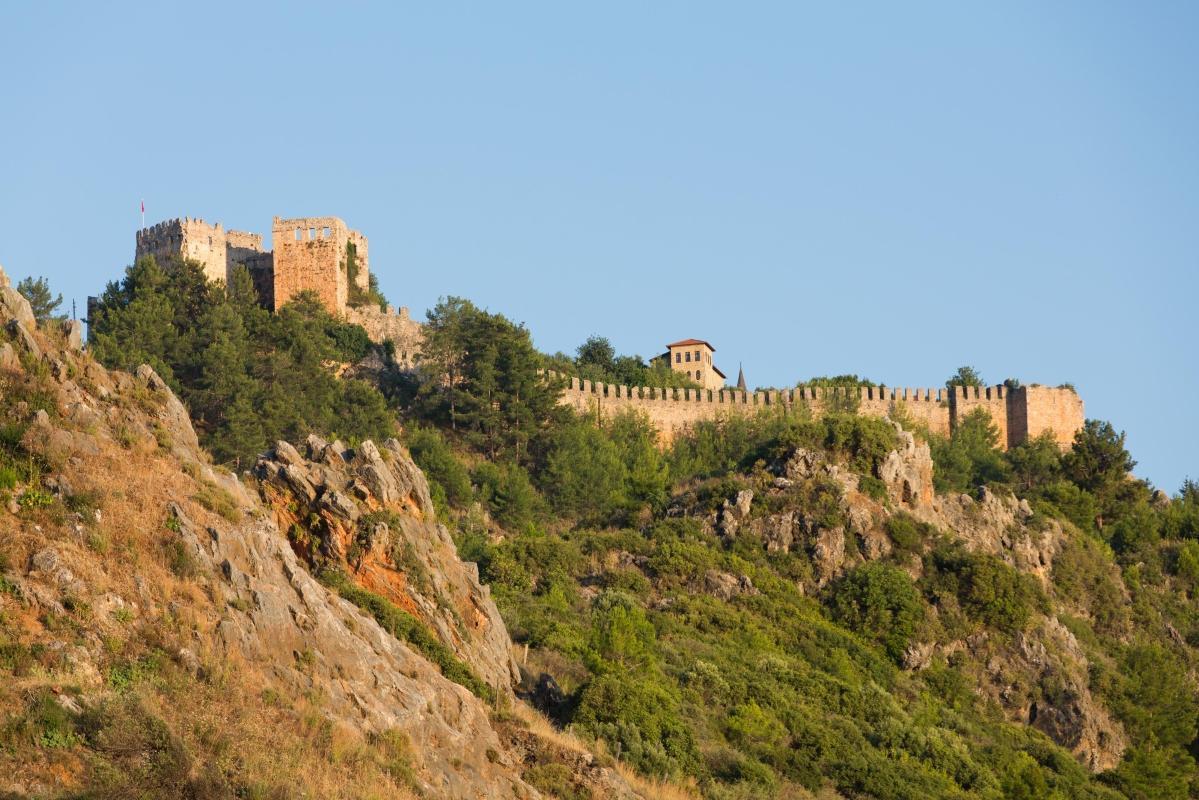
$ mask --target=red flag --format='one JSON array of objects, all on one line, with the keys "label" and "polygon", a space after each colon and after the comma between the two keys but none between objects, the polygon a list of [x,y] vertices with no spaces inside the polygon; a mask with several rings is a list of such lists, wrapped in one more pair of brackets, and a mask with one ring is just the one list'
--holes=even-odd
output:
[{"label": "red flag", "polygon": [[142,200],[141,203],[141,213],[145,214],[144,213],[145,210],[144,205],[144,200]]}]

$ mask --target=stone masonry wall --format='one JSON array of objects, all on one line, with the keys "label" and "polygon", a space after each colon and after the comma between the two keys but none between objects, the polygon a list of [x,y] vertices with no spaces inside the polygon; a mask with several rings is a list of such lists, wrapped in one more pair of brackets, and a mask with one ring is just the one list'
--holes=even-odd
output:
[{"label": "stone masonry wall", "polygon": [[136,238],[135,259],[152,254],[161,264],[181,256],[201,263],[207,279],[222,282],[227,278],[226,234],[219,222],[213,226],[200,219],[186,217],[181,219],[168,220],[138,231]]},{"label": "stone masonry wall", "polygon": [[369,288],[369,254],[367,238],[359,232],[351,230],[348,234],[348,241],[355,245],[356,253],[357,271],[355,277],[355,284],[360,290],[365,291]]},{"label": "stone masonry wall", "polygon": [[375,305],[346,308],[346,321],[363,326],[372,341],[380,343],[388,339],[394,343],[396,363],[406,369],[415,368],[423,337],[421,324],[411,318],[407,307],[401,307],[399,313],[390,305],[385,312]]},{"label": "stone masonry wall", "polygon": [[1005,386],[999,385],[988,387],[956,387],[949,393],[952,413],[950,422],[955,423],[976,409],[984,409],[998,427],[1000,447],[1006,449],[1020,442],[1011,440],[1009,419],[1011,415],[1008,402],[1010,393]]},{"label": "stone masonry wall", "polygon": [[747,393],[735,390],[701,390],[607,385],[571,378],[560,401],[580,413],[609,418],[629,409],[644,413],[658,429],[664,442],[668,442],[685,427],[699,421],[731,415],[744,415],[776,409],[785,414],[802,405],[817,416],[849,399],[847,392],[857,392],[858,413],[884,417],[897,411],[927,425],[931,432],[949,436],[957,422],[975,408],[984,408],[1000,428],[1000,446],[1006,449],[1050,429],[1061,447],[1067,447],[1084,422],[1083,403],[1072,390],[1031,387],[1009,391],[1004,386],[959,388],[954,391],[942,389],[895,389],[887,387],[865,387],[855,390],[802,387],[792,390]]},{"label": "stone masonry wall", "polygon": [[1052,431],[1060,447],[1069,447],[1072,442],[1074,433],[1083,426],[1085,419],[1084,405],[1080,396],[1072,389],[1032,385],[1018,388],[1012,392],[1015,408],[1010,427],[1013,443],[1035,438],[1047,431]]},{"label": "stone masonry wall", "polygon": [[341,314],[346,307],[348,287],[343,264],[349,232],[343,221],[335,217],[318,217],[282,219],[275,216],[272,229],[273,247],[273,310],[277,311],[296,295],[306,290],[314,290],[331,313]]}]

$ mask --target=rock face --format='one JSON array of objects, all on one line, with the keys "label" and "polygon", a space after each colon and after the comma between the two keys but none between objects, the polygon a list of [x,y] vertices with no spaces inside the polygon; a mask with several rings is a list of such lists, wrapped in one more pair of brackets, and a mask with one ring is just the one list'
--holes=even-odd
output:
[{"label": "rock face", "polygon": [[[45,361],[44,388],[6,409],[27,423],[22,445],[46,464],[38,491],[78,497],[77,488],[104,492],[104,517],[120,515],[121,554],[88,546],[81,511],[50,532],[29,521],[20,500],[32,488],[17,486],[0,512],[0,527],[24,552],[3,574],[31,620],[86,605],[91,615],[78,641],[60,641],[53,630],[45,629],[47,651],[59,653],[60,677],[81,692],[62,701],[82,709],[111,693],[98,667],[108,656],[104,637],[126,637],[143,622],[180,633],[169,654],[186,673],[197,677],[212,669],[246,672],[293,697],[319,698],[319,713],[337,725],[368,735],[400,731],[408,739],[412,779],[428,798],[538,798],[540,794],[521,779],[524,751],[517,753],[493,728],[488,704],[442,674],[438,667],[381,628],[373,618],[318,584],[278,523],[303,514],[328,522],[328,549],[356,562],[363,585],[387,595],[423,621],[487,682],[508,696],[515,669],[505,628],[473,566],[461,562],[444,527],[437,524],[424,477],[398,443],[365,444],[353,451],[311,438],[301,452],[283,442],[258,465],[263,479],[254,492],[229,472],[210,466],[182,403],[148,365],[132,374],[109,372],[60,337],[43,336],[0,271],[0,325],[16,329],[0,354],[0,377],[16,385],[28,379],[21,364],[31,358]],[[187,573],[166,571],[161,549],[167,539],[178,543]],[[2,776],[0,792],[47,793],[19,776]],[[219,514],[211,504],[203,498],[222,497]],[[606,775],[624,791],[623,780]]]},{"label": "rock face", "polygon": [[[740,489],[709,517],[714,530],[728,541],[743,535],[760,538],[768,552],[804,552],[812,566],[811,587],[820,590],[860,563],[891,556],[895,546],[886,530],[886,521],[900,511],[943,532],[972,552],[994,555],[1019,571],[1036,577],[1045,591],[1051,593],[1053,562],[1065,543],[1066,533],[1056,521],[1034,521],[1028,503],[984,489],[976,499],[966,495],[935,496],[933,489],[933,465],[928,445],[899,429],[899,447],[885,456],[876,473],[885,488],[885,497],[868,496],[859,489],[860,477],[819,452],[798,448],[774,467],[774,478],[766,488]],[[1053,617],[1039,617],[1028,629],[1017,634],[1015,643],[994,641],[984,633],[946,644],[914,642],[905,654],[904,666],[916,670],[927,668],[936,656],[969,655],[981,680],[978,690],[995,701],[1012,721],[1033,725],[1072,752],[1091,769],[1098,772],[1116,766],[1127,743],[1125,733],[1089,689],[1087,657],[1072,634]],[[721,598],[738,594],[734,576],[716,573],[705,576],[705,590]],[[917,580],[924,565],[913,555],[902,566]]]},{"label": "rock face", "polygon": [[14,288],[4,270],[0,267],[0,305],[6,318],[24,327],[27,331],[36,328],[36,321],[28,300]]},{"label": "rock face", "polygon": [[[433,797],[509,797],[527,789],[489,722],[487,707],[462,687],[444,678],[436,667],[384,631],[353,604],[332,595],[311,576],[269,517],[227,530],[199,527],[177,505],[171,509],[181,536],[201,566],[223,577],[219,589],[235,611],[217,625],[214,632],[227,657],[238,657],[270,665],[276,678],[299,692],[317,686],[339,712],[339,722],[352,724],[365,733],[398,729],[423,746],[414,748],[418,771]],[[490,759],[484,756],[489,749],[497,755]]]},{"label": "rock face", "polygon": [[292,538],[301,556],[310,563],[339,566],[359,585],[380,595],[422,620],[464,661],[472,665],[487,684],[508,696],[520,676],[505,627],[487,588],[479,583],[476,566],[461,562],[446,527],[437,522],[426,479],[400,443],[390,438],[381,448],[369,441],[352,450],[311,435],[300,450],[282,441],[256,463],[254,472],[261,482],[261,494],[282,530],[301,529],[306,535]]},{"label": "rock face", "polygon": [[934,499],[933,464],[928,443],[917,441],[912,434],[896,426],[901,444],[898,449],[889,453],[879,468],[879,477],[886,485],[888,496],[894,501],[911,509],[930,505]]}]

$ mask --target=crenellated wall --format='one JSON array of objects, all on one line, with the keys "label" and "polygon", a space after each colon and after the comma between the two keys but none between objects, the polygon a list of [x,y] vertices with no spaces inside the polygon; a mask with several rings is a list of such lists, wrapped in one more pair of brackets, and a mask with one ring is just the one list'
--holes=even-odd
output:
[{"label": "crenellated wall", "polygon": [[202,219],[185,217],[164,221],[138,231],[136,237],[135,259],[152,254],[161,264],[180,256],[201,263],[207,279],[225,283],[228,271],[227,248],[227,236],[220,223],[208,224]]},{"label": "crenellated wall", "polygon": [[803,406],[816,416],[835,408],[852,407],[856,399],[858,413],[883,417],[897,412],[926,425],[932,433],[949,436],[958,421],[977,407],[985,410],[1000,429],[1000,445],[1006,449],[1050,429],[1061,447],[1068,446],[1084,420],[1082,401],[1073,390],[1044,387],[1022,387],[1011,391],[1003,386],[945,389],[874,387],[847,388],[799,387],[793,390],[754,392],[620,386],[569,378],[560,401],[581,413],[609,418],[629,409],[643,413],[657,426],[664,441],[669,441],[683,428],[698,421],[733,415],[744,415],[777,408],[786,413]]}]

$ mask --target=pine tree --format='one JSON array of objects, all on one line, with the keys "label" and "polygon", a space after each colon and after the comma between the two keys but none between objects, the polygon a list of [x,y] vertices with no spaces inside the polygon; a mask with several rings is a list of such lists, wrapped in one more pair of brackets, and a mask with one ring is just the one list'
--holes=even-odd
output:
[{"label": "pine tree", "polygon": [[35,319],[41,323],[53,318],[55,310],[62,304],[62,295],[53,296],[47,280],[43,277],[34,278],[30,276],[18,282],[17,291],[29,301]]}]

